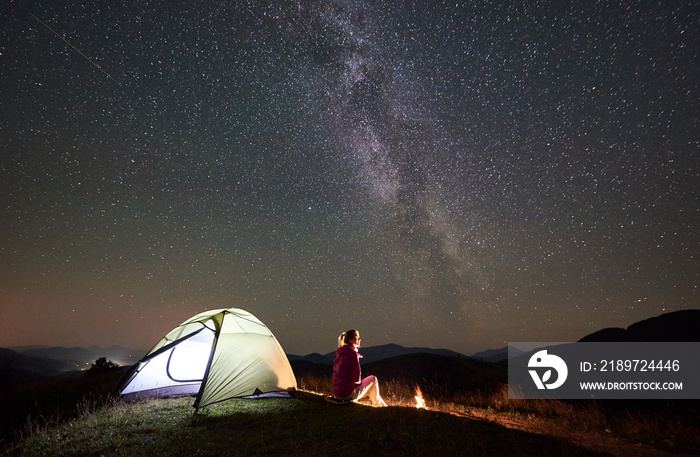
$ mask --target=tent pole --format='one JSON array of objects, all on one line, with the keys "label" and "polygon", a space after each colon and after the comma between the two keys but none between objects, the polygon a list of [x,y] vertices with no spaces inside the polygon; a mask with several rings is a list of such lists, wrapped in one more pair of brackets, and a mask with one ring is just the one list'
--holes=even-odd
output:
[{"label": "tent pole", "polygon": [[214,338],[209,358],[199,391],[194,402],[195,414],[198,412],[201,399],[205,388],[207,383],[208,377],[215,352],[220,334],[223,319],[226,313],[222,311],[220,320],[216,318],[218,316],[212,316],[212,320],[214,323],[215,328],[214,333]]}]

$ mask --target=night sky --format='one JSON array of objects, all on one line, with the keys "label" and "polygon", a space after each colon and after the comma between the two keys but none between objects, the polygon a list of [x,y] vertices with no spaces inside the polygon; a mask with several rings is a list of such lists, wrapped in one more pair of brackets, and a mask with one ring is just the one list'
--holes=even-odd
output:
[{"label": "night sky", "polygon": [[339,332],[358,327],[365,346],[389,343],[451,349],[467,354],[517,341],[574,341],[603,327],[628,325],[670,311],[699,307],[700,179],[700,4],[696,0],[551,2],[547,1],[400,2],[376,1],[219,2],[111,1],[71,2],[9,0],[0,15],[0,345],[123,346],[146,350],[178,323],[205,309],[237,307],[250,311],[268,325],[288,353],[332,352]]}]

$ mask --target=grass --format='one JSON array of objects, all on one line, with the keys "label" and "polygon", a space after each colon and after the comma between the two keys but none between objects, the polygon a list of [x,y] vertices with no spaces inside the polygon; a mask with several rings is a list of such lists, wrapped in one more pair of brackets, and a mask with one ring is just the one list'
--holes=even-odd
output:
[{"label": "grass", "polygon": [[[576,400],[572,401],[548,400],[509,400],[507,385],[500,385],[489,391],[477,390],[459,393],[451,393],[436,385],[420,386],[423,392],[430,392],[431,396],[426,395],[427,406],[432,410],[464,416],[486,417],[495,416],[503,422],[510,420],[536,425],[539,430],[557,429],[567,433],[587,433],[593,436],[616,437],[626,441],[669,451],[682,451],[700,455],[700,403],[692,400],[674,402],[661,400],[611,401]],[[389,404],[411,407],[415,406],[415,387],[393,380],[382,382],[382,395]],[[309,376],[303,376],[300,384],[313,392],[328,393],[332,390],[329,378]]]},{"label": "grass", "polygon": [[85,415],[58,426],[50,427],[32,434],[7,451],[7,456],[99,456],[103,455],[146,456],[225,456],[270,456],[361,455],[369,453],[386,456],[423,455],[552,455],[591,456],[599,454],[576,447],[562,439],[512,430],[491,423],[471,421],[445,413],[400,407],[374,408],[364,405],[331,405],[316,394],[301,392],[298,399],[231,400],[207,408],[193,416],[192,398],[150,400],[131,404],[116,404]]},{"label": "grass", "polygon": [[[330,391],[330,378],[305,375],[299,379],[300,392],[297,399],[231,400],[207,407],[193,415],[192,398],[164,399],[125,403],[105,394],[110,382],[86,377],[81,382],[90,386],[88,393],[69,407],[62,406],[55,415],[31,414],[12,438],[4,443],[4,455],[9,457],[20,456],[248,456],[264,455],[307,456],[339,454],[410,455],[540,455],[589,456],[601,454],[580,447],[565,439],[543,433],[529,433],[475,418],[489,416],[536,425],[541,431],[553,426],[568,431],[623,438],[671,451],[696,453],[700,450],[697,403],[688,402],[677,408],[665,403],[566,402],[553,400],[508,400],[506,388],[497,388],[490,392],[474,391],[449,395],[437,386],[422,386],[429,410],[415,409],[415,386],[394,380],[382,381],[382,393],[390,408],[373,408],[365,404],[334,405],[324,401],[322,395]],[[82,390],[73,385],[69,402]]]},{"label": "grass", "polygon": [[104,405],[112,403],[117,386],[124,372],[121,368],[104,373],[73,373],[69,375],[24,381],[19,380],[0,386],[0,446],[0,450],[9,442],[45,428],[53,426],[95,410]]}]

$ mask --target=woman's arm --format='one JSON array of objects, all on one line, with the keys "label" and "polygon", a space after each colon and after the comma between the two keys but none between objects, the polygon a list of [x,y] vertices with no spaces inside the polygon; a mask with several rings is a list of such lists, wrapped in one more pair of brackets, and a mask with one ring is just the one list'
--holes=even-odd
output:
[{"label": "woman's arm", "polygon": [[349,375],[349,381],[358,384],[361,382],[361,371],[360,366],[359,359],[356,353],[354,354],[349,354],[349,357],[346,359],[348,363]]}]

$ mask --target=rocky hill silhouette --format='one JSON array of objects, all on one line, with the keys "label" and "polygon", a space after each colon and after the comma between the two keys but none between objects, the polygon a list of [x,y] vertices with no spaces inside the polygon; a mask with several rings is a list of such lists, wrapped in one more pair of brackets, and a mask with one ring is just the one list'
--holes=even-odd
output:
[{"label": "rocky hill silhouette", "polygon": [[590,334],[580,339],[578,342],[700,342],[700,310],[693,309],[671,312],[637,322],[624,329],[615,327],[605,328]]}]

